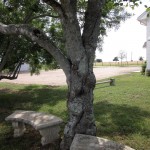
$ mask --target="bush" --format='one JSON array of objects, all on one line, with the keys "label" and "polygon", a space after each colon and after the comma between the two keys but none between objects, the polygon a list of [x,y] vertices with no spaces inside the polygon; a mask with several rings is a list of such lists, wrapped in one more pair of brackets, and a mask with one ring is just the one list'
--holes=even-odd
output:
[{"label": "bush", "polygon": [[145,75],[150,77],[150,70],[146,70],[146,71]]},{"label": "bush", "polygon": [[102,62],[102,59],[96,59],[96,62]]},{"label": "bush", "polygon": [[150,76],[150,70],[146,70],[146,63],[147,65],[146,61],[142,66],[142,70],[141,71],[142,75]]},{"label": "bush", "polygon": [[146,61],[142,66],[142,70],[141,71],[142,75],[145,75],[146,65]]}]

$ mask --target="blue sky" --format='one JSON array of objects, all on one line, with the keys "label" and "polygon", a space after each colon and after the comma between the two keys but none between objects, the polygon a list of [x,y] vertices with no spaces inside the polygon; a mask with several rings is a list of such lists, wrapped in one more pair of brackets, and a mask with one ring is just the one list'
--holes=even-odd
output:
[{"label": "blue sky", "polygon": [[122,23],[121,24],[119,29],[117,30],[112,30],[108,32],[108,36],[104,38],[103,52],[96,51],[96,58],[101,58],[104,62],[107,61],[112,61],[115,56],[118,56],[119,52],[120,51],[122,50],[126,52],[127,54],[127,60],[131,60],[131,52],[132,54],[132,58],[134,61],[138,60],[140,56],[143,56],[145,60],[146,58],[146,49],[143,48],[143,45],[146,40],[146,26],[141,25],[137,20],[137,17],[141,15],[145,10],[144,4],[150,6],[150,1],[148,0],[143,0],[143,4],[138,7],[134,10],[129,10],[130,12],[135,14],[134,16]]}]

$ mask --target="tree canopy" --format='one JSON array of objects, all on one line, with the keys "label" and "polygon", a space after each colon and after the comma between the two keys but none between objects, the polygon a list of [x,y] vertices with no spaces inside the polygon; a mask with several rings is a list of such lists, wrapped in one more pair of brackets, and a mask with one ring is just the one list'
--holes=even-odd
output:
[{"label": "tree canopy", "polygon": [[116,55],[116,57],[114,57],[113,61],[119,61],[119,59]]},{"label": "tree canopy", "polygon": [[140,56],[139,59],[139,61],[143,61],[144,60],[142,56]]}]

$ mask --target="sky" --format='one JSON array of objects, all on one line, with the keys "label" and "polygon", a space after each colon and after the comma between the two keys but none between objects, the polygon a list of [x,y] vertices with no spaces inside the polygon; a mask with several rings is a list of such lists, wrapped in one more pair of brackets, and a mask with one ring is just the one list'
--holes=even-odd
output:
[{"label": "sky", "polygon": [[147,49],[143,48],[143,45],[146,40],[146,26],[142,25],[141,25],[139,21],[137,21],[137,17],[139,17],[145,10],[144,4],[150,6],[150,0],[143,0],[141,5],[133,10],[129,10],[130,12],[136,14],[129,19],[128,19],[124,22],[122,22],[119,29],[117,30],[113,30],[113,29],[107,33],[107,37],[104,38],[103,50],[102,52],[96,51],[96,59],[102,59],[104,63],[105,62],[111,62],[115,56],[118,56],[120,51],[125,51],[125,52],[127,55],[127,59],[129,62],[132,58],[133,61],[138,61],[140,56],[144,57],[144,61],[146,58],[146,50]]}]

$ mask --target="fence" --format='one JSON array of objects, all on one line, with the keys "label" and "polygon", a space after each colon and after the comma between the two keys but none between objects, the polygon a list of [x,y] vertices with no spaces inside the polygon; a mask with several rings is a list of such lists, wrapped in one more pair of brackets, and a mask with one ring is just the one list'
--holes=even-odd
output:
[{"label": "fence", "polygon": [[96,85],[99,84],[109,83],[111,87],[112,86],[115,86],[115,79],[111,79],[109,80],[108,80],[100,82],[96,82]]},{"label": "fence", "polygon": [[144,64],[144,61],[124,61],[122,62],[96,62],[95,61],[94,66],[138,66]]}]

